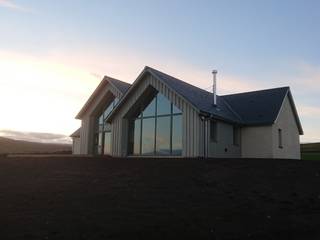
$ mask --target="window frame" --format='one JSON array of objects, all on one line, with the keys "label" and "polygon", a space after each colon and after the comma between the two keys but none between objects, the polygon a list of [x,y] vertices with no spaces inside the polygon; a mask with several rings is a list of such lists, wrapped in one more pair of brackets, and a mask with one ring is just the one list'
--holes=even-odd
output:
[{"label": "window frame", "polygon": [[283,133],[281,128],[278,128],[278,148],[283,149]]},{"label": "window frame", "polygon": [[[157,151],[157,134],[158,122],[159,118],[166,117],[170,117],[170,126],[169,151],[169,155],[164,155],[167,156],[181,156],[182,154],[182,148],[181,150],[181,154],[179,155],[173,155],[173,148],[172,150],[173,145],[172,141],[173,131],[173,117],[175,116],[182,115],[182,111],[172,102],[168,99],[170,103],[170,113],[168,114],[158,114],[158,98],[159,94],[163,95],[166,99],[167,98],[163,93],[157,92],[154,96],[154,98],[149,102],[151,103],[155,98],[155,115],[153,116],[144,116],[144,110],[149,106],[146,106],[143,110],[142,103],[139,109],[140,109],[140,113],[137,118],[129,119],[129,121],[133,122],[138,119],[140,119],[140,137],[139,135],[140,143],[140,150],[138,154],[134,154],[134,149],[128,149],[128,154],[136,156],[142,155],[146,155],[142,153],[142,141],[143,123],[145,119],[154,119],[155,123],[154,124],[154,138],[153,151],[152,155],[148,155],[151,156],[163,156],[162,154],[158,154]],[[174,107],[180,110],[180,112],[174,112]],[[129,136],[128,139],[133,139],[134,141],[135,136]],[[134,134],[134,130],[130,132],[132,133],[130,134]],[[134,127],[134,124],[130,125]],[[134,147],[134,142],[133,145]],[[181,145],[182,147],[182,142]]]},{"label": "window frame", "polygon": [[[102,112],[98,115],[96,119],[95,130],[95,135],[99,136],[99,134],[102,134],[102,143],[100,147],[99,142],[98,143],[94,142],[94,153],[98,155],[105,155],[104,147],[105,139],[105,133],[110,132],[111,138],[110,147],[111,151],[107,154],[111,154],[112,150],[112,137],[111,128],[106,121],[107,118],[112,111],[116,106],[118,104],[119,100],[120,99],[115,96],[114,96],[113,100],[106,106]],[[107,109],[111,109],[111,111],[107,114],[105,114]]]}]

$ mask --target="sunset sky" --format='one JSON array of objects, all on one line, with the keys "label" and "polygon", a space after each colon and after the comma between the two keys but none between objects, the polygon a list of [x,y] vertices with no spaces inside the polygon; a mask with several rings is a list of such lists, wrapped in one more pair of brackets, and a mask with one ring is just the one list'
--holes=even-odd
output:
[{"label": "sunset sky", "polygon": [[0,0],[0,134],[5,136],[12,132],[39,132],[69,135],[80,126],[80,121],[73,119],[105,74],[132,83],[146,64],[151,66],[202,88],[209,90],[212,83],[211,69],[218,69],[218,94],[224,94],[285,86],[290,86],[305,133],[301,138],[302,142],[311,142],[320,141],[320,15],[320,1],[303,0],[271,1],[198,1],[130,0],[125,1],[81,0],[53,1],[37,0]]}]

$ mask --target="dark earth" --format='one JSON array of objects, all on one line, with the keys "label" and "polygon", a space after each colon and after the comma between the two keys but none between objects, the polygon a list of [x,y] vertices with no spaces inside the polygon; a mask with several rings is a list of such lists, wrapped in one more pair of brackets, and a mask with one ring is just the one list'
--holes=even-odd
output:
[{"label": "dark earth", "polygon": [[121,159],[81,157],[0,157],[0,239],[172,239],[301,239],[320,239],[320,161],[237,159],[137,159],[133,158]]}]

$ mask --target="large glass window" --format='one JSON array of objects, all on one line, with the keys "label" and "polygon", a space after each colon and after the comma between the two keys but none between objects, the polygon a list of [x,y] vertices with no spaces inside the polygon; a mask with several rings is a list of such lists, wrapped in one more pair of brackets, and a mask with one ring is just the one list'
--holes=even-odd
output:
[{"label": "large glass window", "polygon": [[147,105],[143,112],[144,117],[150,117],[155,116],[156,104],[156,98],[154,98],[149,105]]},{"label": "large glass window", "polygon": [[159,116],[164,115],[171,114],[171,103],[164,95],[160,94],[158,94],[157,99],[157,115]]},{"label": "large glass window", "polygon": [[159,117],[157,118],[156,139],[156,154],[159,155],[170,155],[170,136],[171,128],[170,130],[171,121],[171,117],[169,116],[165,116],[163,117]]},{"label": "large glass window", "polygon": [[182,111],[175,106],[162,94],[158,93],[146,107],[140,106],[141,112],[137,118],[130,120],[130,128],[135,128],[129,132],[129,154],[140,155],[182,155]]},{"label": "large glass window", "polygon": [[136,155],[140,154],[140,142],[141,126],[141,119],[136,119],[134,122],[134,127],[133,125],[134,129],[133,134],[134,134],[133,145],[133,154],[137,154]]},{"label": "large glass window", "polygon": [[95,138],[98,139],[95,143],[95,153],[98,154],[111,154],[111,125],[107,123],[106,124],[106,119],[111,112],[115,107],[119,100],[118,98],[114,98],[114,99],[103,111],[100,116],[98,116],[96,124],[96,129]]},{"label": "large glass window", "polygon": [[143,119],[142,132],[142,155],[153,155],[154,153],[155,134],[155,118],[145,118],[147,119]]},{"label": "large glass window", "polygon": [[182,153],[182,116],[181,114],[179,115],[174,115],[172,121],[172,155],[181,155]]}]

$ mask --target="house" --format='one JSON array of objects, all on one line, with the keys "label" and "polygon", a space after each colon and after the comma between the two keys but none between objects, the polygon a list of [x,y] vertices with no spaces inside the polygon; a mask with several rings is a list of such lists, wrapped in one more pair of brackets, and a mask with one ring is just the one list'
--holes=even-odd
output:
[{"label": "house", "polygon": [[72,153],[75,154],[80,154],[80,129],[82,128],[80,128],[78,129],[69,136],[72,138]]},{"label": "house", "polygon": [[132,85],[106,76],[98,86],[76,117],[81,120],[81,128],[72,135],[74,143],[74,153],[85,154],[101,154],[119,157],[132,156],[164,156],[236,158],[281,158],[300,159],[300,142],[299,137],[303,132],[291,92],[289,87],[285,87],[220,96],[201,89],[150,67],[145,67]]}]

